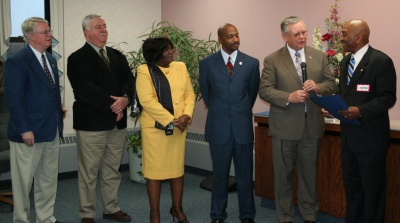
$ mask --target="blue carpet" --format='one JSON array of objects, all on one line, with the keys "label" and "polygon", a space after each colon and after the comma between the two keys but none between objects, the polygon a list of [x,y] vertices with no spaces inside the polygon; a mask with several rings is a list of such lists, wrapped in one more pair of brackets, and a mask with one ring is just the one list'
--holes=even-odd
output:
[{"label": "blue carpet", "polygon": [[[210,222],[209,214],[211,193],[199,187],[201,182],[207,173],[195,171],[189,168],[186,172],[185,177],[185,187],[183,199],[183,206],[188,219],[192,223],[205,223]],[[133,223],[142,223],[149,222],[149,207],[145,184],[135,183],[129,179],[129,173],[125,167],[120,170],[123,177],[119,193],[121,209],[131,215]],[[76,173],[62,175],[59,180],[57,198],[55,209],[55,216],[59,221],[66,222],[80,222],[80,218],[78,214],[78,201]],[[261,223],[277,222],[273,205],[273,201],[266,200],[256,197],[256,207],[257,213],[255,221]],[[169,210],[171,206],[171,200],[169,182],[164,182],[162,186],[161,205],[160,203],[161,215],[161,223],[169,223],[173,222]],[[238,215],[238,205],[236,192],[229,193],[227,212],[228,216],[227,223],[239,223]],[[10,206],[0,203],[0,223],[12,223],[12,212],[10,212]],[[325,214],[318,214],[318,222],[329,223],[342,223],[344,219],[335,218]],[[108,220],[102,219],[102,208],[101,199],[98,191],[96,222],[101,223],[114,222]],[[35,222],[34,206],[31,203],[31,222]],[[302,223],[301,217],[296,217],[295,223]],[[298,212],[296,216],[300,216]]]}]

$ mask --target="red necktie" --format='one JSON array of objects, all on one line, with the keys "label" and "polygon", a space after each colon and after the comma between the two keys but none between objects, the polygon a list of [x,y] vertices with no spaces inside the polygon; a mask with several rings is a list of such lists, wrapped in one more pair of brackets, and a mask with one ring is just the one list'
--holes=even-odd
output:
[{"label": "red necktie", "polygon": [[229,56],[226,66],[228,70],[229,74],[231,74],[233,70],[233,65],[230,60],[231,59]]}]

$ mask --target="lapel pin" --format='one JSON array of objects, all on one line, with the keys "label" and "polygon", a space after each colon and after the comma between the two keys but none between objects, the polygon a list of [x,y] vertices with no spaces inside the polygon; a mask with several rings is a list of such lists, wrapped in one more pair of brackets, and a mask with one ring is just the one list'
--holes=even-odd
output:
[{"label": "lapel pin", "polygon": [[363,69],[361,69],[360,72],[363,72]]},{"label": "lapel pin", "polygon": [[239,62],[239,65],[242,65],[242,62]]},{"label": "lapel pin", "polygon": [[310,57],[309,55],[309,59],[312,59],[311,55]]}]

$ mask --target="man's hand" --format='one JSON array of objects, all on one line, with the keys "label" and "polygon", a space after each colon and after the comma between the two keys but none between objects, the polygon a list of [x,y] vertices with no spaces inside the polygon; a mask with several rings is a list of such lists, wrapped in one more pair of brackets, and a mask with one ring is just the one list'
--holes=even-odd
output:
[{"label": "man's hand", "polygon": [[347,109],[349,110],[339,110],[338,113],[342,115],[345,118],[349,120],[357,119],[357,118],[361,117],[360,112],[358,108],[359,107],[352,106]]},{"label": "man's hand", "polygon": [[304,90],[298,90],[293,92],[289,95],[288,102],[291,103],[304,103],[309,96],[309,94]]},{"label": "man's hand", "polygon": [[331,115],[328,111],[323,108],[321,108],[321,111],[325,117],[329,118],[333,118],[335,117]]},{"label": "man's hand", "polygon": [[22,138],[25,144],[29,147],[33,146],[34,144],[34,135],[32,131],[28,131],[30,132],[26,132],[22,134]]},{"label": "man's hand", "polygon": [[116,120],[117,122],[121,120],[123,117],[123,111],[116,113]]},{"label": "man's hand", "polygon": [[113,95],[109,96],[116,101],[110,106],[110,107],[112,111],[113,112],[117,114],[117,113],[121,112],[127,107],[129,103],[126,97],[120,97],[112,96]]},{"label": "man's hand", "polygon": [[307,91],[308,92],[313,91],[317,94],[320,94],[320,89],[318,85],[312,80],[306,80],[308,81],[304,82],[303,86],[303,90]]}]

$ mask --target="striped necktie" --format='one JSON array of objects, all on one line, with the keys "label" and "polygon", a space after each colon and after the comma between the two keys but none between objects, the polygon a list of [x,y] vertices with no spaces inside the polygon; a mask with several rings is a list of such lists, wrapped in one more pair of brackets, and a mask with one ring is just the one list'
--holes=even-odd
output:
[{"label": "striped necktie", "polygon": [[297,50],[295,53],[295,66],[299,77],[301,81],[302,82],[303,82],[302,77],[302,71],[301,66],[302,60],[300,56],[300,54]]},{"label": "striped necktie", "polygon": [[354,72],[355,63],[355,59],[354,58],[352,54],[350,62],[348,66],[347,84],[348,86],[349,84]]}]

